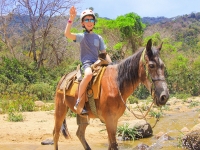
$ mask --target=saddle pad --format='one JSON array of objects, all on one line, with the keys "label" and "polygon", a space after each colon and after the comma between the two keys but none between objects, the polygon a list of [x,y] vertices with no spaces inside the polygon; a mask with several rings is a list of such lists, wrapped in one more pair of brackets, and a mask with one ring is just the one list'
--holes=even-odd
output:
[{"label": "saddle pad", "polygon": [[[101,79],[105,71],[106,67],[102,67],[101,71],[94,83],[93,82],[92,87],[93,92],[94,96],[93,94],[94,99],[99,99],[100,89],[100,87]],[[68,90],[67,89],[65,93],[68,97],[69,96],[75,97],[75,95],[79,85],[79,83],[80,82],[74,81]],[[63,90],[59,89],[61,90],[59,90],[56,92],[63,93]]]},{"label": "saddle pad", "polygon": [[[66,85],[66,83],[68,79],[70,81],[71,80],[72,81],[72,78],[74,78],[77,73],[77,70],[74,71],[66,75],[65,76],[59,88],[61,91],[62,89],[66,88],[67,85]],[[68,89],[68,86],[67,89]],[[70,84],[70,83],[69,83]],[[69,86],[70,86],[70,85]]]}]

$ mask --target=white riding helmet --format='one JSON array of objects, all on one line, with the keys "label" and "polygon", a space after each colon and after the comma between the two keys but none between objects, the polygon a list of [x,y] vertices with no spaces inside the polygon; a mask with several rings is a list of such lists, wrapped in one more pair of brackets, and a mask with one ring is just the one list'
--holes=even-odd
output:
[{"label": "white riding helmet", "polygon": [[83,11],[80,16],[80,21],[82,22],[84,17],[89,15],[93,16],[95,21],[96,21],[96,19],[95,15],[93,11],[89,9],[87,9]]}]

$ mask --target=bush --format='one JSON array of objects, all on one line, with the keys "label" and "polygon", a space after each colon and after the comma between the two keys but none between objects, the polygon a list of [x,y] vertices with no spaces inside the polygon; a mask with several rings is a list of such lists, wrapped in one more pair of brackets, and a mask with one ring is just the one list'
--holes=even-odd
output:
[{"label": "bush", "polygon": [[150,116],[156,118],[161,118],[159,117],[163,116],[162,112],[156,112],[152,110],[149,112],[149,114]]},{"label": "bush", "polygon": [[36,95],[39,100],[52,100],[53,98],[54,93],[53,89],[52,91],[53,87],[47,83],[40,82],[35,84],[30,85],[28,93],[29,92],[31,94],[32,94]]},{"label": "bush", "polygon": [[127,123],[122,126],[119,126],[117,129],[117,136],[121,136],[122,138],[122,140],[135,140],[137,136],[140,136],[141,137],[140,133],[138,132],[136,128],[129,128],[129,124]]},{"label": "bush", "polygon": [[191,97],[191,94],[181,93],[177,93],[179,94],[175,94],[175,96],[176,98],[185,100],[190,97]]},{"label": "bush", "polygon": [[134,103],[138,104],[138,98],[137,98],[132,95],[128,97],[128,100],[130,104],[134,104]]},{"label": "bush", "polygon": [[136,90],[135,90],[133,95],[134,95],[139,99],[145,99],[150,95],[149,92],[145,86],[141,84]]},{"label": "bush", "polygon": [[1,101],[0,105],[1,109],[2,107],[3,113],[9,113],[11,107],[12,109],[13,110],[18,112],[27,111],[33,111],[35,109],[35,105],[34,101],[37,100],[39,100],[34,96],[30,96],[26,94],[14,94],[10,95],[6,94],[8,95],[4,94],[6,95],[1,95],[0,97]]},{"label": "bush", "polygon": [[12,122],[20,122],[24,120],[24,118],[22,114],[18,112],[17,113],[13,107],[10,107],[9,110],[8,116],[8,120]]},{"label": "bush", "polygon": [[8,92],[11,94],[19,94],[23,93],[28,89],[26,83],[25,85],[22,81],[22,83],[14,83],[8,86],[6,90]]}]

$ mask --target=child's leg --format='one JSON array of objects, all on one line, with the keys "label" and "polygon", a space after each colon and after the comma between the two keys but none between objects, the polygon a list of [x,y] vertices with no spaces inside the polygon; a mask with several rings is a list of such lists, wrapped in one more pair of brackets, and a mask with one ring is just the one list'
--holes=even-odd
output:
[{"label": "child's leg", "polygon": [[[92,78],[92,69],[89,67],[87,67],[84,71],[84,77],[81,82],[79,86],[79,89],[77,102],[74,108],[75,109],[77,109],[78,104],[81,100],[82,97],[86,90],[88,85]],[[87,113],[87,111],[83,108],[82,114],[85,113]]]}]

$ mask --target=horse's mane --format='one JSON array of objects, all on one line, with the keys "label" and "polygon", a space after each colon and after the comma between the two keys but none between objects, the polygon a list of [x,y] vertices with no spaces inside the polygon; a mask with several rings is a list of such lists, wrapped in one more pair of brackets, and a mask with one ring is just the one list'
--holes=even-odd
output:
[{"label": "horse's mane", "polygon": [[130,56],[127,58],[123,60],[118,65],[118,69],[117,67],[118,71],[117,81],[119,89],[123,94],[123,90],[125,90],[125,87],[130,85],[134,85],[134,84],[137,80],[139,78],[138,74],[139,68],[139,63],[142,52],[145,49],[143,48],[142,48],[137,51],[131,56]]}]

